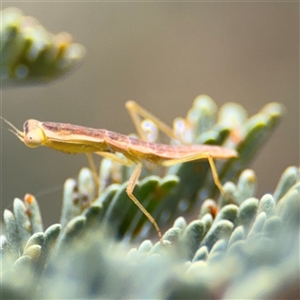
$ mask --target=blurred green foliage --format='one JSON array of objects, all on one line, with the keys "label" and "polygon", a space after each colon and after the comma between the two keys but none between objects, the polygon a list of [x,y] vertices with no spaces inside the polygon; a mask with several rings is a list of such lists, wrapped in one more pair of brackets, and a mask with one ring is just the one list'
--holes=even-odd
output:
[{"label": "blurred green foliage", "polygon": [[[27,194],[22,200],[15,198],[12,211],[4,210],[1,240],[1,299],[12,299],[185,299],[299,299],[299,198],[300,188],[298,167],[291,166],[285,170],[273,194],[266,194],[260,199],[255,197],[257,181],[254,171],[245,168],[277,125],[283,113],[283,107],[277,103],[268,104],[260,112],[249,118],[244,108],[234,103],[225,104],[219,111],[210,97],[198,96],[187,116],[176,120],[175,130],[179,130],[182,139],[191,143],[221,145],[238,150],[239,157],[225,161],[217,161],[218,174],[226,192],[237,204],[230,204],[226,198],[219,196],[206,160],[182,164],[167,169],[163,177],[153,175],[154,171],[145,169],[134,193],[164,230],[163,243],[154,243],[148,239],[155,231],[145,217],[130,200],[125,191],[132,169],[123,167],[107,159],[103,159],[99,175],[101,187],[99,195],[91,171],[86,168],[81,170],[77,180],[69,178],[65,183],[60,224],[55,224],[44,230],[38,203],[34,196]],[[51,35],[35,19],[25,16],[17,9],[6,9],[1,12],[2,23],[1,34],[1,78],[4,86],[15,84],[19,85],[47,81],[63,74],[83,55],[83,46],[72,44],[69,34]],[[182,130],[180,121],[185,125]]]},{"label": "blurred green foliage", "polygon": [[85,51],[83,46],[76,43],[72,43],[72,38],[70,34],[62,32],[55,35],[49,32],[34,18],[29,16],[25,16],[19,9],[11,7],[1,11],[1,27],[0,31],[1,39],[0,43],[1,63],[1,77],[2,87],[38,84],[39,83],[48,82],[63,75],[75,66],[83,58]]}]

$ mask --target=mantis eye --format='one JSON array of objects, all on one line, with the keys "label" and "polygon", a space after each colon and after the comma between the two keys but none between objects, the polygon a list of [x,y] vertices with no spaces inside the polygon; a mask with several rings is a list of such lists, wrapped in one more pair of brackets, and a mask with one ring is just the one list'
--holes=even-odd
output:
[{"label": "mantis eye", "polygon": [[42,130],[40,128],[36,128],[36,129],[29,131],[24,137],[24,142],[28,147],[33,148],[43,145],[45,140]]}]

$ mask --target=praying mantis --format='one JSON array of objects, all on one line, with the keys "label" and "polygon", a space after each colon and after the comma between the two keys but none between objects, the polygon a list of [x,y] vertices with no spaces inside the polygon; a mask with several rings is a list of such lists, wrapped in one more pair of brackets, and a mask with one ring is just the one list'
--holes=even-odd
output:
[{"label": "praying mantis", "polygon": [[[158,225],[152,216],[133,194],[134,189],[140,175],[144,162],[149,162],[155,165],[160,165],[166,167],[181,163],[207,159],[210,166],[215,184],[223,195],[225,195],[222,185],[219,179],[215,164],[213,159],[227,159],[239,156],[235,150],[219,146],[205,145],[177,145],[163,144],[147,141],[147,137],[145,132],[140,125],[140,116],[155,123],[161,131],[173,138],[178,138],[170,127],[158,119],[135,102],[131,100],[126,102],[126,107],[137,129],[140,139],[106,130],[107,129],[98,129],[63,123],[47,122],[42,122],[32,119],[27,120],[24,124],[23,131],[18,130],[13,124],[2,118],[11,128],[10,130],[28,147],[33,148],[44,146],[69,154],[86,153],[92,166],[91,152],[92,153],[117,161],[126,166],[136,165],[129,180],[126,190],[127,195],[137,206],[154,226],[160,241],[162,241],[162,234]],[[118,153],[123,155],[123,157],[117,156]]]}]

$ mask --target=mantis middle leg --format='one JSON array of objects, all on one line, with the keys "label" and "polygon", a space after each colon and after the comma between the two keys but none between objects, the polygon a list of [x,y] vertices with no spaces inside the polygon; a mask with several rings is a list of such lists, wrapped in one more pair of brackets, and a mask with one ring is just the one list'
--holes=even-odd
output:
[{"label": "mantis middle leg", "polygon": [[[153,225],[155,228],[159,237],[159,240],[162,241],[162,234],[160,229],[154,218],[152,216],[140,202],[133,194],[133,192],[139,177],[141,173],[142,167],[142,163],[137,163],[135,168],[133,172],[130,177],[126,190],[127,195],[142,212],[148,219]],[[95,153],[104,157],[109,158],[118,162],[126,166],[130,166],[134,163],[128,159],[125,158],[123,159],[116,155],[111,153],[99,152]]]}]

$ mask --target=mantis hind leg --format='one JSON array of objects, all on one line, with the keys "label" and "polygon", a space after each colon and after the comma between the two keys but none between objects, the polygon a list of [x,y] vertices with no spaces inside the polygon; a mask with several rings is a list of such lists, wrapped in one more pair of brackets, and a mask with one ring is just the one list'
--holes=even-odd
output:
[{"label": "mantis hind leg", "polygon": [[175,159],[171,159],[163,162],[162,165],[167,167],[170,166],[181,163],[190,162],[194,161],[199,160],[207,159],[209,163],[211,169],[214,182],[217,187],[223,196],[227,198],[231,203],[236,204],[234,200],[230,197],[228,196],[224,190],[218,175],[215,163],[211,154],[207,152],[201,152],[203,153],[195,154],[181,158]]}]

